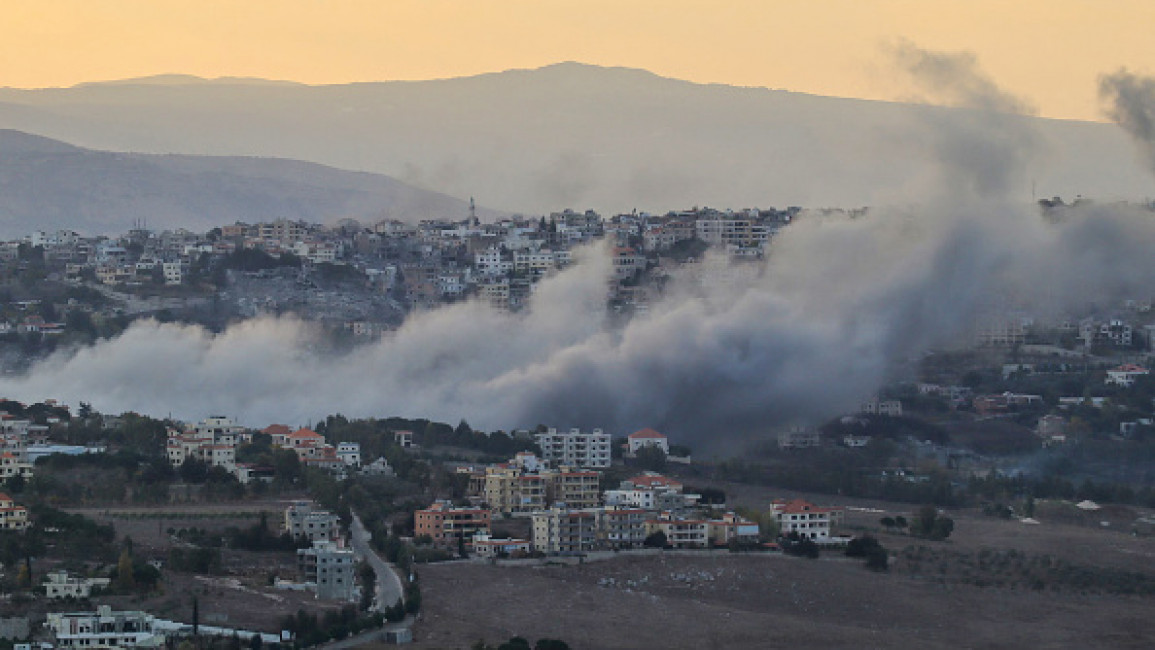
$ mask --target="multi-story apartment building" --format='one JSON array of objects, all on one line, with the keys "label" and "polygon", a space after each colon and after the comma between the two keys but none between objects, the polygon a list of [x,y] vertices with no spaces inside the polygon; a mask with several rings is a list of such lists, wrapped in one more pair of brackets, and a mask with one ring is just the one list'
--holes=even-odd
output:
[{"label": "multi-story apartment building", "polygon": [[481,496],[492,510],[505,515],[522,516],[544,509],[558,501],[574,508],[594,507],[600,503],[600,474],[595,471],[582,471],[564,467],[553,471],[531,454],[519,454],[513,462],[490,466],[486,468]]},{"label": "multi-story apartment building", "polygon": [[316,599],[331,600],[352,601],[356,599],[355,574],[355,559],[353,550],[331,541],[318,540],[313,542],[312,548],[298,550],[298,567],[305,582],[316,583]]},{"label": "multi-story apartment building", "polygon": [[437,547],[454,547],[462,543],[471,547],[473,538],[477,533],[489,533],[491,518],[491,510],[483,508],[454,507],[451,503],[444,501],[437,501],[427,509],[415,511],[415,532],[417,536],[428,535]]},{"label": "multi-story apartment building", "polygon": [[603,546],[613,549],[631,548],[641,546],[647,535],[646,520],[651,514],[642,508],[607,507],[602,511],[598,537]]},{"label": "multi-story apartment building", "polygon": [[298,501],[291,504],[285,511],[285,530],[295,539],[305,538],[312,542],[321,541],[331,541],[339,538],[339,519],[336,514],[323,510],[317,509],[310,501]]},{"label": "multi-story apartment building", "polygon": [[580,553],[595,550],[598,545],[597,533],[599,525],[599,512],[589,510],[576,510],[559,505],[546,510],[532,513],[532,539],[534,549],[543,553],[560,554]]},{"label": "multi-story apartment building", "polygon": [[771,513],[778,523],[780,534],[785,535],[796,532],[803,537],[813,540],[822,541],[828,539],[831,535],[832,527],[840,521],[844,512],[842,508],[834,507],[818,507],[802,499],[788,500],[779,499],[771,502]]},{"label": "multi-story apartment building", "polygon": [[646,521],[647,536],[660,531],[665,535],[667,545],[674,548],[707,548],[710,541],[710,526],[709,521],[701,519],[688,519],[674,516],[669,513],[662,513]]},{"label": "multi-story apartment building", "polygon": [[549,428],[546,432],[535,434],[535,440],[542,450],[544,460],[553,464],[587,468],[608,468],[611,463],[611,436],[600,429],[594,429],[588,433],[583,433],[580,429],[574,428],[562,433],[555,428]]}]

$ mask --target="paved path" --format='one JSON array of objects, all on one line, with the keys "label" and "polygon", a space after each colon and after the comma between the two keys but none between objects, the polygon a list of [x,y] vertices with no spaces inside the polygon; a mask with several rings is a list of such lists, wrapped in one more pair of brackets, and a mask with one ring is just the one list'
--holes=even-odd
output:
[{"label": "paved path", "polygon": [[351,545],[357,556],[368,561],[376,573],[377,592],[375,602],[373,607],[374,611],[382,612],[396,603],[403,596],[403,587],[401,579],[390,563],[380,558],[370,545],[371,534],[366,530],[358,516],[354,514],[351,526]]}]

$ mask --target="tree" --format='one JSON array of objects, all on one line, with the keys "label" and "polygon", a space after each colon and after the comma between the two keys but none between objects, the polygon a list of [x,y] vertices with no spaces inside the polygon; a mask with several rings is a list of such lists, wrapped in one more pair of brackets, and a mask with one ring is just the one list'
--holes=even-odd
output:
[{"label": "tree", "polygon": [[118,561],[117,570],[116,583],[119,589],[126,592],[133,590],[136,585],[134,578],[133,559],[130,550],[126,548],[121,554]]},{"label": "tree", "polygon": [[887,571],[889,567],[889,554],[881,545],[868,549],[866,556],[866,567],[875,571]]},{"label": "tree", "polygon": [[887,516],[880,519],[880,524],[889,530],[896,526],[896,520],[891,517]]},{"label": "tree", "polygon": [[659,472],[666,471],[667,461],[665,452],[658,446],[647,445],[639,449],[635,454],[635,460],[633,464],[645,470]]},{"label": "tree", "polygon": [[650,548],[666,548],[668,544],[668,540],[664,531],[658,530],[646,537],[643,542],[643,546]]}]

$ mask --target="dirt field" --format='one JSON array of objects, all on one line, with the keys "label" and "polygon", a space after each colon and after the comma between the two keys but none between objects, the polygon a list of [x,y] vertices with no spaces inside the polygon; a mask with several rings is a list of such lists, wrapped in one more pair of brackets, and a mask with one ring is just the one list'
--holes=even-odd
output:
[{"label": "dirt field", "polygon": [[[223,576],[197,576],[162,569],[161,592],[147,598],[103,597],[98,601],[122,608],[147,610],[163,618],[191,622],[193,596],[198,600],[202,623],[272,632],[280,631],[279,621],[300,609],[320,613],[328,609],[339,609],[342,604],[317,601],[311,593],[275,589],[269,586],[269,577],[275,575],[285,579],[296,579],[296,558],[294,553],[256,553],[222,548],[221,553]],[[257,523],[262,512],[267,513],[269,527],[276,531],[283,525],[283,512],[289,501],[281,499],[227,504],[174,505],[158,507],[69,508],[70,512],[80,513],[101,523],[109,523],[115,527],[118,538],[132,537],[136,554],[148,558],[164,559],[174,542],[167,530],[194,527],[210,531],[221,531],[229,527],[245,528]]]},{"label": "dirt field", "polygon": [[705,555],[622,556],[581,566],[495,567],[482,564],[433,565],[421,568],[424,616],[416,629],[418,648],[467,648],[480,638],[498,643],[516,634],[531,639],[560,638],[575,648],[669,648],[864,647],[982,648],[1155,647],[1155,597],[1116,595],[1063,583],[1064,573],[1039,591],[1021,586],[974,586],[984,576],[969,564],[981,555],[1009,551],[1026,558],[1052,557],[1093,573],[1138,572],[1155,578],[1155,538],[1131,536],[1128,524],[1140,511],[1122,509],[1071,518],[1069,504],[1038,504],[1038,526],[986,516],[972,509],[948,512],[956,520],[955,533],[946,542],[930,542],[884,531],[878,521],[883,515],[913,514],[909,505],[791,494],[750,486],[723,485],[734,503],[764,508],[773,496],[804,496],[817,503],[852,505],[846,516],[846,532],[871,532],[896,555],[906,547],[927,546],[953,563],[941,576],[898,556],[890,573],[876,574],[833,551],[816,562],[773,554],[737,555],[721,552]]},{"label": "dirt field", "polygon": [[922,648],[1001,647],[1061,648],[1076,647],[1148,648],[1155,644],[1155,630],[1149,625],[1155,602],[1149,599],[1026,592],[968,586],[943,586],[898,575],[870,573],[857,562],[840,559],[803,560],[775,555],[743,556],[719,553],[709,557],[666,556],[621,558],[571,567],[493,567],[482,564],[430,566],[421,571],[425,614],[417,628],[418,648],[466,648],[478,639],[504,640],[515,634],[534,640],[543,637],[561,638],[575,648],[633,648],[910,647],[913,642]]}]

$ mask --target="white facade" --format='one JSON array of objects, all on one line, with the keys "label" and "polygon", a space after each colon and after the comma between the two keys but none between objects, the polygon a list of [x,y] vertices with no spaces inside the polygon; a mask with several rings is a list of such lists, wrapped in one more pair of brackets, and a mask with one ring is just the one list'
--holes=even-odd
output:
[{"label": "white facade", "polygon": [[139,611],[112,611],[109,606],[100,606],[97,612],[65,613],[47,613],[45,625],[57,648],[107,649],[137,647],[163,647],[165,636],[154,629],[155,620],[152,615]]},{"label": "white facade", "polygon": [[337,446],[337,456],[342,462],[351,467],[360,467],[361,463],[360,448],[359,443],[351,442],[340,442]]},{"label": "white facade", "polygon": [[579,429],[574,428],[567,432],[560,432],[554,428],[549,428],[547,432],[535,434],[535,439],[542,451],[544,460],[555,465],[562,465],[587,468],[605,468],[611,465],[611,436],[600,429],[594,429],[589,433],[584,433]]}]

